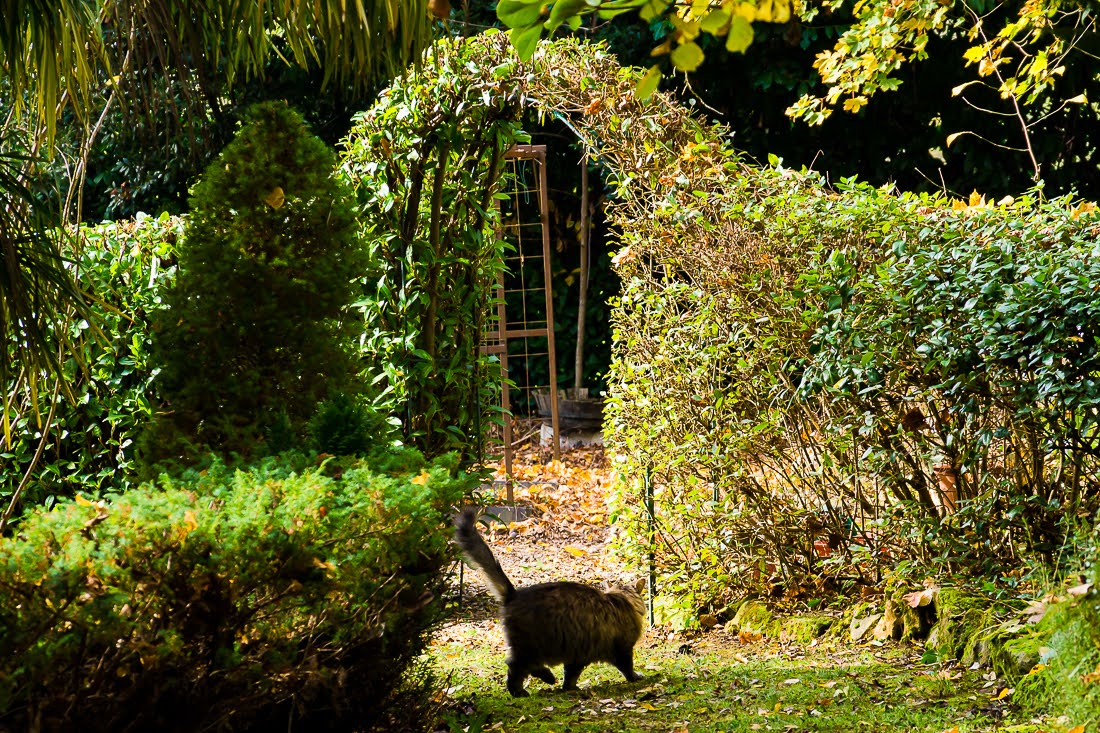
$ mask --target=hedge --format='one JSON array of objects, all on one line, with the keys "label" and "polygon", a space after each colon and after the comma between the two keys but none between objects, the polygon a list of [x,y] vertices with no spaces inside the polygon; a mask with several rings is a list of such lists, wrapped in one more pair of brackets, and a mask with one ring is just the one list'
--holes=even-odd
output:
[{"label": "hedge", "polygon": [[247,471],[232,471],[221,464],[132,489],[111,498],[62,501],[52,511],[36,510],[23,517],[13,536],[0,539],[0,720],[13,729],[108,731],[137,730],[193,731],[210,729],[265,730],[295,728],[304,730],[399,729],[423,723],[401,701],[408,691],[404,681],[425,644],[425,629],[436,615],[438,587],[448,555],[449,507],[472,488],[470,478],[457,472],[453,455],[428,462],[414,451],[402,449],[369,462],[275,458]]},{"label": "hedge", "polygon": [[[45,452],[23,499],[24,504],[38,504],[81,491],[127,488],[132,480],[138,435],[156,410],[155,371],[151,360],[150,315],[159,305],[159,288],[174,276],[174,247],[182,231],[181,219],[165,215],[81,228],[79,251],[69,253],[79,282],[100,300],[92,305],[102,337],[96,337],[86,321],[69,323],[81,347],[78,353],[70,354],[64,364],[64,375],[76,399],[58,398],[54,421],[47,432]],[[18,379],[3,386],[11,431],[10,445],[0,437],[0,499],[6,504],[23,477],[40,442],[52,395],[51,385],[41,379],[35,391],[24,380]]]}]

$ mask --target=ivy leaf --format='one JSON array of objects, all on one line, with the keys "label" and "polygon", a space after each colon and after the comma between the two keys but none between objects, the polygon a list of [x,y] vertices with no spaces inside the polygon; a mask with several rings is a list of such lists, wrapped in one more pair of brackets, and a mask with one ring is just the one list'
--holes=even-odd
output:
[{"label": "ivy leaf", "polygon": [[705,55],[701,47],[693,41],[679,45],[671,54],[670,58],[674,66],[681,71],[689,72],[693,72],[700,66],[704,59]]},{"label": "ivy leaf", "polygon": [[754,37],[754,30],[750,22],[741,15],[736,15],[731,18],[729,29],[727,33],[726,46],[727,51],[737,53],[743,53],[752,44]]}]

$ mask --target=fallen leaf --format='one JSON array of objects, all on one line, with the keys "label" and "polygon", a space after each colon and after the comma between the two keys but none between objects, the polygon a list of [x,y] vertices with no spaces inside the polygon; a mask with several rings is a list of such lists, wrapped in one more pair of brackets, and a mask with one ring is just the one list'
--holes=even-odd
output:
[{"label": "fallen leaf", "polygon": [[1093,586],[1092,582],[1088,582],[1069,589],[1065,592],[1069,595],[1076,597],[1087,595]]},{"label": "fallen leaf", "polygon": [[279,209],[285,204],[285,197],[283,189],[277,185],[264,197],[263,201],[269,206],[274,209]]},{"label": "fallen leaf", "polygon": [[907,602],[910,607],[915,608],[927,606],[933,601],[939,589],[937,586],[932,586],[921,591],[917,591],[904,595],[903,599]]}]

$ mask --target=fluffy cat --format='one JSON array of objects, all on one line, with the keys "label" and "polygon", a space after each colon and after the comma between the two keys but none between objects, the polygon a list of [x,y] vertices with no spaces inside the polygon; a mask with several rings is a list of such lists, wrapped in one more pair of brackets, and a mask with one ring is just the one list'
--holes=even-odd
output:
[{"label": "fluffy cat", "polygon": [[643,677],[633,669],[633,648],[644,630],[645,605],[640,595],[645,580],[641,580],[633,587],[621,587],[604,592],[592,586],[573,582],[551,582],[515,588],[476,529],[476,511],[467,507],[456,520],[456,541],[468,563],[483,572],[500,604],[504,630],[509,650],[507,688],[512,697],[527,696],[523,685],[529,674],[551,685],[556,681],[549,665],[564,664],[563,690],[574,690],[581,672],[589,664],[600,661],[611,663],[631,682]]}]

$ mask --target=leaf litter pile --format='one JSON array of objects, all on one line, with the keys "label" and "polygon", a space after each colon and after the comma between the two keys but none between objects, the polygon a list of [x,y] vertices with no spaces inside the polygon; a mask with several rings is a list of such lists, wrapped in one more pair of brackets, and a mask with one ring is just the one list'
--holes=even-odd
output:
[{"label": "leaf litter pile", "polygon": [[[441,676],[443,713],[437,731],[477,731],[542,732],[664,731],[670,733],[722,731],[850,731],[870,733],[885,731],[1068,733],[1081,730],[1064,720],[1030,720],[1013,708],[1012,691],[987,669],[965,669],[952,662],[922,663],[922,648],[906,643],[871,641],[857,644],[844,639],[817,640],[807,645],[726,631],[720,624],[706,631],[675,632],[663,627],[649,628],[635,649],[635,665],[647,677],[630,684],[610,665],[595,664],[585,669],[577,692],[564,692],[532,678],[527,681],[531,697],[514,699],[505,691],[505,645],[495,603],[479,574],[467,568],[455,575],[456,611],[434,636],[430,650]],[[519,453],[513,464],[513,497],[530,515],[520,522],[491,521],[478,527],[509,577],[518,586],[547,581],[572,580],[596,584],[630,579],[610,550],[606,497],[611,472],[600,448],[564,452],[562,461],[543,463],[537,451]],[[504,505],[503,470],[496,471],[497,500]],[[561,668],[553,670],[560,683]]]}]

